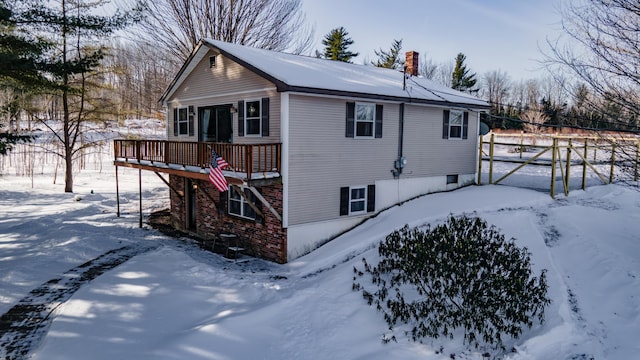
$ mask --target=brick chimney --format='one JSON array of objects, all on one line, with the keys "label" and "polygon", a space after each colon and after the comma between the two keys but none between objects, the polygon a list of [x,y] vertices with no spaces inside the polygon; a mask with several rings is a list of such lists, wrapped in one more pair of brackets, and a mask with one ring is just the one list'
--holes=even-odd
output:
[{"label": "brick chimney", "polygon": [[406,60],[405,64],[406,68],[406,73],[411,76],[418,76],[418,75],[419,53],[415,51],[408,51],[410,52],[406,52]]}]

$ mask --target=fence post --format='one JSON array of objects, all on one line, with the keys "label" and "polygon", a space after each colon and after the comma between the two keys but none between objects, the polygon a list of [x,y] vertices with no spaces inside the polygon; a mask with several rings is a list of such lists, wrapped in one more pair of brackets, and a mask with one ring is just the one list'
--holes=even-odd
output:
[{"label": "fence post", "polygon": [[610,184],[613,182],[614,174],[615,158],[616,144],[616,138],[612,139],[611,161],[610,171],[609,184]]},{"label": "fence post", "polygon": [[494,147],[494,135],[492,132],[490,139],[490,151],[489,158],[490,156],[489,162],[490,160],[489,169],[489,184],[493,184],[493,167]]},{"label": "fence post", "polygon": [[582,189],[586,191],[586,176],[587,166],[588,146],[588,138],[584,138],[584,157],[583,161],[582,180]]},{"label": "fence post", "polygon": [[519,155],[520,159],[522,159],[523,147],[523,133],[524,133],[521,129],[520,140]]},{"label": "fence post", "polygon": [[571,160],[572,142],[572,138],[568,139],[567,151],[566,160],[566,172],[565,170],[566,176],[566,187],[567,195],[569,191],[570,179],[570,172]]},{"label": "fence post", "polygon": [[[482,184],[482,161],[483,141],[483,136],[481,133],[479,136],[479,146],[478,165],[478,169],[477,184],[480,185]],[[637,165],[637,160],[636,163]]]},{"label": "fence post", "polygon": [[552,152],[551,171],[551,176],[550,193],[551,197],[555,199],[555,186],[556,168],[556,164],[557,158],[556,158],[558,142],[557,137],[553,138]]},{"label": "fence post", "polygon": [[634,181],[638,181],[638,165],[640,158],[640,139],[638,139],[636,143],[636,154],[634,166]]}]

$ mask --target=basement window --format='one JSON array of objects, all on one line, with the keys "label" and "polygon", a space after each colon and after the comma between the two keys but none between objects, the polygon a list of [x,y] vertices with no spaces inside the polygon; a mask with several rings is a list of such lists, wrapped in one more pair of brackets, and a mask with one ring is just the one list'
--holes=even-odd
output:
[{"label": "basement window", "polygon": [[457,184],[458,182],[458,176],[457,174],[455,175],[447,175],[446,179],[446,183],[449,184]]},{"label": "basement window", "polygon": [[[253,220],[257,219],[257,215],[253,209],[249,204],[245,198],[238,191],[235,187],[229,187],[228,208],[228,213],[242,218]],[[249,189],[245,189],[243,193],[248,198],[255,204],[257,203],[257,199],[253,193]]]}]

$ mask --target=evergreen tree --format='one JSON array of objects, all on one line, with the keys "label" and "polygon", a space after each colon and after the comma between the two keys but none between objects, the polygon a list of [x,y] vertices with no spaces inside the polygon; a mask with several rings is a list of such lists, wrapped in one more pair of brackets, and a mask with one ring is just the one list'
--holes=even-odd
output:
[{"label": "evergreen tree", "polygon": [[459,53],[456,58],[454,70],[452,74],[452,88],[461,91],[474,91],[473,87],[475,86],[477,81],[475,73],[470,73],[470,69],[468,69],[465,63],[466,57],[463,53]]},{"label": "evergreen tree", "polygon": [[[15,121],[17,116],[20,112],[18,105],[22,99],[24,93],[35,88],[45,86],[50,82],[38,71],[40,58],[49,45],[44,41],[20,31],[17,26],[23,16],[21,4],[9,4],[4,0],[0,0],[0,91],[4,91],[8,95],[0,105],[0,115],[11,122]],[[11,150],[13,145],[20,142],[27,142],[31,140],[30,136],[17,134],[10,129],[6,132],[0,130],[0,155],[5,155]],[[6,125],[0,123],[0,129]]]},{"label": "evergreen tree", "polygon": [[378,51],[374,50],[377,57],[378,55],[378,60],[374,62],[371,62],[371,64],[377,67],[387,68],[392,69],[401,69],[404,62],[400,55],[402,47],[402,39],[398,40],[394,40],[391,47],[388,52],[383,50]]},{"label": "evergreen tree", "polygon": [[[95,89],[94,79],[105,55],[105,48],[99,44],[105,40],[115,31],[123,28],[140,18],[141,9],[137,8],[123,14],[118,11],[112,16],[98,15],[102,2],[78,0],[59,0],[59,2],[48,2],[36,9],[30,9],[24,12],[24,18],[20,25],[24,31],[43,34],[52,46],[51,51],[47,51],[40,64],[40,69],[51,82],[47,88],[40,89],[44,93],[49,93],[59,98],[62,105],[62,111],[58,116],[63,126],[53,126],[46,121],[41,123],[53,133],[55,139],[61,143],[62,152],[58,153],[65,161],[65,192],[73,192],[73,163],[81,151],[95,144],[82,142],[82,135],[87,124],[96,120],[95,114],[99,114],[105,104],[106,97],[102,97],[100,106],[91,103],[92,95],[90,90]],[[3,0],[15,6],[19,5],[21,0]]]},{"label": "evergreen tree", "polygon": [[348,33],[344,27],[340,27],[330,31],[321,42],[325,47],[323,57],[327,59],[347,62],[351,63],[351,59],[359,55],[359,53],[353,53],[347,49],[355,42],[352,39],[348,37]]}]

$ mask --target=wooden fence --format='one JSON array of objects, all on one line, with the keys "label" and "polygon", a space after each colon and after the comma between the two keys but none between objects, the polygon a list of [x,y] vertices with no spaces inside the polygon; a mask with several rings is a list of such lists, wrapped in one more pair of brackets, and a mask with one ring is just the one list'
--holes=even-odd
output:
[{"label": "wooden fence", "polygon": [[[557,173],[560,172],[563,190],[565,196],[569,194],[569,188],[572,166],[580,167],[582,178],[582,189],[586,189],[587,171],[591,170],[605,185],[614,182],[616,173],[624,172],[629,178],[637,182],[639,177],[640,143],[640,138],[577,136],[545,136],[524,134],[514,135],[497,135],[492,133],[487,136],[480,136],[480,142],[478,168],[478,184],[482,184],[482,173],[483,161],[489,163],[488,180],[490,184],[498,184],[527,165],[546,166],[550,167],[550,195],[555,198]],[[516,163],[516,167],[498,179],[494,181],[494,162]],[[511,156],[495,156],[496,146],[508,147],[511,151]],[[510,139],[511,141],[496,141],[496,137]],[[528,154],[532,149],[536,149],[533,155]],[[485,145],[489,146],[485,152]],[[606,168],[606,173],[602,170]],[[484,140],[488,137],[489,141]]]}]

